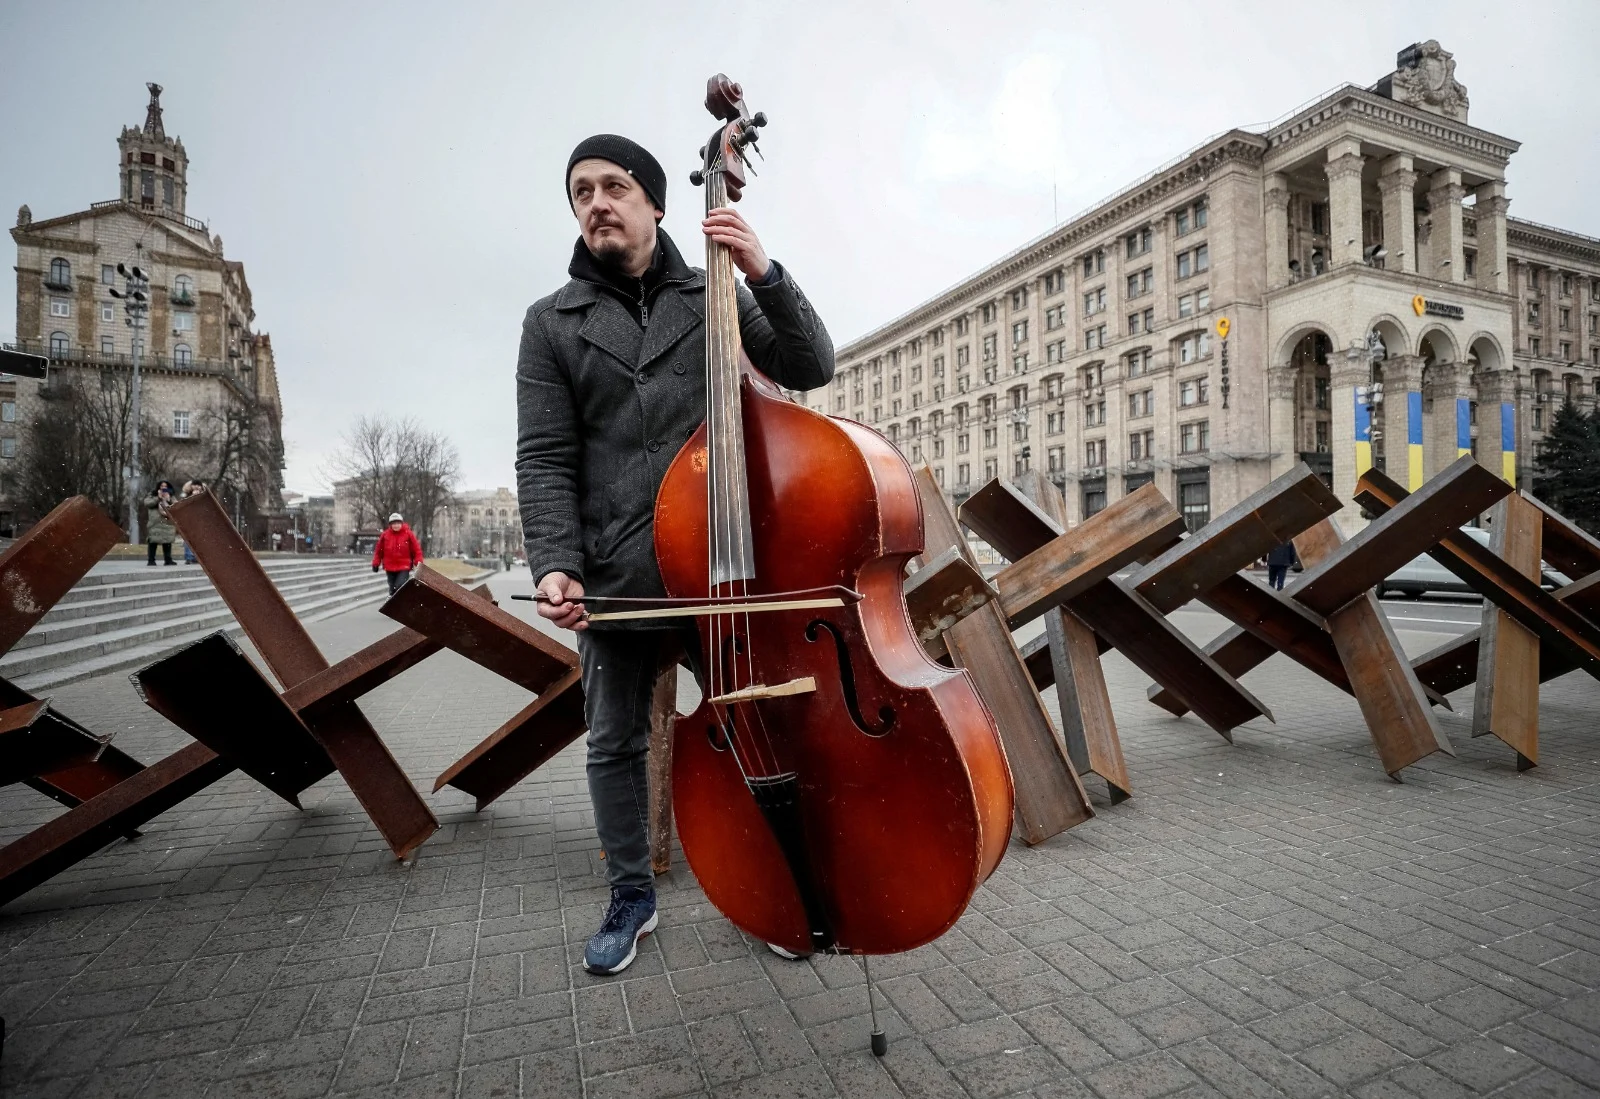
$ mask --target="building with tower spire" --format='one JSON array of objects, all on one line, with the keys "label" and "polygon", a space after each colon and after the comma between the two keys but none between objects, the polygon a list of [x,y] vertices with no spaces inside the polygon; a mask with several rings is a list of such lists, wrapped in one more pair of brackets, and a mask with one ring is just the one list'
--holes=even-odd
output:
[{"label": "building with tower spire", "polygon": [[[182,140],[165,132],[160,84],[151,82],[143,126],[125,126],[118,137],[117,196],[65,215],[39,217],[23,205],[11,233],[17,248],[17,349],[49,356],[49,376],[44,380],[0,379],[0,535],[18,529],[47,509],[52,494],[87,493],[123,523],[125,490],[116,485],[127,451],[126,393],[130,392],[135,339],[140,339],[144,484],[200,478],[212,483],[253,541],[267,543],[271,516],[282,514],[282,411],[270,337],[256,329],[252,294],[242,262],[224,256],[221,237],[188,210],[187,171],[190,162]],[[140,266],[150,279],[148,324],[142,331],[131,328],[111,290],[123,288],[117,265]],[[94,432],[101,472],[84,471],[68,456],[53,453],[74,441],[58,422],[66,415],[77,419],[79,437]]]}]

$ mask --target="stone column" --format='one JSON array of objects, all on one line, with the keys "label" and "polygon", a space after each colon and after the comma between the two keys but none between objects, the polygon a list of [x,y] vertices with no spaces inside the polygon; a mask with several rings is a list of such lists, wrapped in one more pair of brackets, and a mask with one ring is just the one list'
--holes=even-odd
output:
[{"label": "stone column", "polygon": [[1288,215],[1289,193],[1286,177],[1278,172],[1267,175],[1264,185],[1264,241],[1266,256],[1266,286],[1270,290],[1289,284],[1290,279],[1288,248]]},{"label": "stone column", "polygon": [[1339,515],[1341,527],[1347,536],[1354,534],[1359,522],[1359,509],[1351,503],[1357,478],[1371,465],[1370,433],[1363,431],[1363,438],[1357,438],[1358,419],[1370,425],[1365,404],[1358,410],[1356,406],[1356,387],[1368,385],[1369,366],[1361,355],[1351,359],[1343,350],[1335,349],[1330,356],[1331,444],[1332,451],[1333,491],[1338,498],[1347,503]]},{"label": "stone column", "polygon": [[1389,357],[1381,363],[1383,387],[1383,436],[1380,443],[1387,474],[1393,480],[1413,491],[1421,486],[1425,471],[1422,378],[1423,361],[1420,356],[1398,355]]},{"label": "stone column", "polygon": [[1475,188],[1477,221],[1476,230],[1478,246],[1476,283],[1479,287],[1507,294],[1510,285],[1506,238],[1509,199],[1505,198],[1505,185],[1503,181],[1491,181]]},{"label": "stone column", "polygon": [[1329,188],[1329,235],[1330,269],[1361,261],[1363,243],[1362,214],[1362,172],[1365,161],[1360,152],[1360,142],[1353,140],[1342,140],[1327,149],[1328,162],[1325,169]]},{"label": "stone column", "polygon": [[1412,169],[1412,158],[1398,154],[1382,161],[1378,183],[1381,194],[1384,231],[1384,245],[1388,254],[1384,264],[1387,270],[1413,273],[1417,271],[1417,245],[1415,219],[1415,186],[1419,175]]},{"label": "stone column", "polygon": [[[1470,402],[1474,393],[1467,363],[1445,363],[1429,366],[1427,383],[1424,393],[1425,412],[1424,439],[1424,478],[1431,478],[1456,460],[1462,449],[1470,449],[1470,425],[1467,421],[1468,406],[1461,402]],[[1459,442],[1465,442],[1467,447],[1460,447]]]},{"label": "stone column", "polygon": [[1512,483],[1516,484],[1516,380],[1514,371],[1502,369],[1494,371],[1480,371],[1476,374],[1478,406],[1477,460],[1484,466]]},{"label": "stone column", "polygon": [[1270,366],[1267,373],[1267,384],[1270,450],[1273,455],[1271,462],[1271,473],[1274,478],[1288,471],[1299,461],[1299,447],[1297,443],[1297,425],[1299,413],[1296,388],[1298,369],[1289,363]]},{"label": "stone column", "polygon": [[1430,253],[1431,270],[1420,270],[1422,276],[1443,281],[1462,281],[1464,264],[1463,256],[1462,201],[1464,194],[1459,170],[1441,169],[1432,174],[1429,199],[1432,234]]}]

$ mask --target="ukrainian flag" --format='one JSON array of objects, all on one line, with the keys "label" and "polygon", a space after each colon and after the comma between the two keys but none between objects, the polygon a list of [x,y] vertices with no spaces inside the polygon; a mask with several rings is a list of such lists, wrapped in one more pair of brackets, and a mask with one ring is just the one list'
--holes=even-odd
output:
[{"label": "ukrainian flag", "polygon": [[1470,400],[1466,398],[1457,398],[1456,413],[1456,426],[1458,458],[1471,453],[1471,433]]},{"label": "ukrainian flag", "polygon": [[1516,478],[1515,447],[1516,443],[1515,426],[1515,407],[1513,403],[1507,402],[1500,405],[1501,426],[1502,473],[1507,482],[1515,486]]},{"label": "ukrainian flag", "polygon": [[1372,467],[1371,428],[1371,420],[1370,407],[1359,393],[1353,395],[1354,409],[1355,475],[1359,477]]},{"label": "ukrainian flag", "polygon": [[1421,391],[1407,392],[1408,471],[1409,489],[1415,491],[1421,487],[1424,479],[1422,411],[1423,405]]}]

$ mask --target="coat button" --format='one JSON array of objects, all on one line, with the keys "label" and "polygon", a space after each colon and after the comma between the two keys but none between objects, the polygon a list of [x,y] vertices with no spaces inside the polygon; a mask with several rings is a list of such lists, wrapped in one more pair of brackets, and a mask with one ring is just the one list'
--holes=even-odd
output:
[{"label": "coat button", "polygon": [[661,446],[660,442],[656,440],[650,440],[647,445],[648,450],[653,453],[659,451]]},{"label": "coat button", "polygon": [[674,363],[673,368],[673,372],[678,375],[684,375],[686,372],[686,368],[680,363]]},{"label": "coat button", "polygon": [[647,383],[650,379],[650,374],[641,371],[637,376],[638,384],[642,385]]}]

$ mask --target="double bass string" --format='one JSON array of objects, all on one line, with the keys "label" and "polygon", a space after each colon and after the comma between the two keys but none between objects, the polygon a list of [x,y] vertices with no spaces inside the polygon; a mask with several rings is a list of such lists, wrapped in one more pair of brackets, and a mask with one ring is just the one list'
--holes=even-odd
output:
[{"label": "double bass string", "polygon": [[[731,249],[713,241],[708,242],[708,277],[715,276],[715,292],[708,295],[710,353],[707,358],[708,407],[716,418],[708,417],[708,445],[711,451],[711,476],[708,480],[708,530],[713,582],[721,572],[733,573],[736,562],[738,575],[729,577],[729,594],[748,595],[749,561],[747,555],[749,524],[745,481],[740,478],[741,462],[732,460],[739,414],[737,307],[729,311],[726,290],[734,285]],[[752,636],[748,612],[740,615],[712,615],[712,625],[714,693],[740,689],[738,621],[744,623],[745,668],[744,687],[756,683]],[[751,771],[774,773],[779,770],[777,754],[757,708],[756,721],[759,734],[741,747],[752,756],[750,767],[740,757],[739,719],[742,715],[738,704],[724,705],[724,728],[742,774],[748,782]],[[720,150],[707,175],[706,211],[725,204],[724,153]],[[727,643],[733,650],[724,664]],[[761,742],[765,740],[766,758],[762,759]],[[717,594],[714,581],[709,594]],[[728,633],[723,636],[724,618]]]}]

